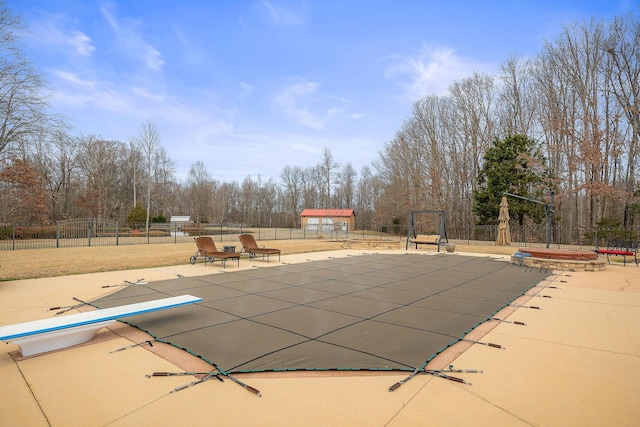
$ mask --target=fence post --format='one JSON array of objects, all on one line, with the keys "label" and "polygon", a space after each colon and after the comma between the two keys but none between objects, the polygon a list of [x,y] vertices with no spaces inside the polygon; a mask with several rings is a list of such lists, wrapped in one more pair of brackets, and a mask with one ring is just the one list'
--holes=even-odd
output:
[{"label": "fence post", "polygon": [[60,246],[60,221],[56,221],[56,248],[59,248]]},{"label": "fence post", "polygon": [[12,250],[15,250],[16,236],[16,224],[15,220],[12,224]]}]

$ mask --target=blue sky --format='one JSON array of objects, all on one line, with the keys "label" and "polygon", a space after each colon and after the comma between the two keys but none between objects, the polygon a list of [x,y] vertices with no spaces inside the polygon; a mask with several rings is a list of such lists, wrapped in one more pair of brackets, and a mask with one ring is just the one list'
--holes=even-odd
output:
[{"label": "blue sky", "polygon": [[68,117],[75,135],[91,135],[126,142],[139,133],[144,122],[151,121],[159,128],[161,143],[176,164],[177,179],[184,181],[192,164],[201,159],[215,180],[241,182],[246,176],[277,179],[284,166],[312,167],[321,161],[323,148],[329,147],[336,162],[351,164],[359,174],[362,166],[370,166],[387,141],[391,140],[411,111],[412,103],[428,94],[445,94],[448,85],[477,71],[494,74],[509,55],[528,57],[539,52],[545,40],[553,40],[564,25],[594,17],[607,19],[639,8],[634,1],[517,1],[338,0],[296,1],[264,0],[251,1],[87,0],[7,0],[7,6],[22,17],[31,30],[25,41],[26,54],[49,82],[53,110]]}]

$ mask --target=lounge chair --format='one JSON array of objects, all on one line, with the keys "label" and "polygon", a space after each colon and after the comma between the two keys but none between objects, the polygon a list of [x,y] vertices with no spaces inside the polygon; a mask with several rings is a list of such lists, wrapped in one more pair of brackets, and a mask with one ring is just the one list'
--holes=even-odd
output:
[{"label": "lounge chair", "polygon": [[240,253],[236,252],[230,252],[218,251],[212,238],[204,236],[194,238],[197,246],[197,250],[195,254],[190,257],[190,263],[195,264],[199,258],[203,258],[206,266],[207,261],[213,263],[217,257],[222,261],[223,268],[226,268],[226,259],[236,259],[239,267]]},{"label": "lounge chair", "polygon": [[267,257],[267,262],[269,262],[269,256],[277,254],[280,262],[280,258],[281,250],[279,249],[271,248],[259,247],[254,238],[252,234],[241,234],[239,237],[240,241],[242,244],[244,252],[249,253],[251,260],[258,254],[262,255],[263,261],[266,254]]}]

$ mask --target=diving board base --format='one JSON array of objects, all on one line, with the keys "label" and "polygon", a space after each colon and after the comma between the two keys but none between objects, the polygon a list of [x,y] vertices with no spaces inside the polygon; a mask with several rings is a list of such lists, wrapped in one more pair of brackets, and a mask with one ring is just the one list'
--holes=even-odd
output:
[{"label": "diving board base", "polygon": [[17,345],[20,349],[20,353],[24,357],[77,345],[91,340],[99,330],[114,324],[117,320],[110,320],[102,322],[89,324],[68,329],[63,329],[50,332],[13,339],[12,343]]}]

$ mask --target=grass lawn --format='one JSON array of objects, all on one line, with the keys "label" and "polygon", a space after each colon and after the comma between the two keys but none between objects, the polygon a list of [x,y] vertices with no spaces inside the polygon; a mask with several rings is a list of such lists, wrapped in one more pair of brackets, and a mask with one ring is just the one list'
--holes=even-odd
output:
[{"label": "grass lawn", "polygon": [[[188,264],[190,256],[195,253],[196,247],[194,243],[154,244],[145,245],[84,247],[16,250],[12,251],[0,251],[0,281],[63,276],[68,275],[107,271],[113,271]],[[335,250],[342,249],[342,242],[336,240],[308,239],[306,240],[292,240],[258,241],[260,246],[272,247],[282,249],[282,255]],[[457,245],[456,251],[505,254],[513,254],[518,248],[510,247]],[[236,245],[238,251],[239,242],[215,242],[218,247],[225,245]],[[436,248],[421,248],[417,251],[432,251]],[[415,247],[410,247],[408,252],[415,251]]]}]

